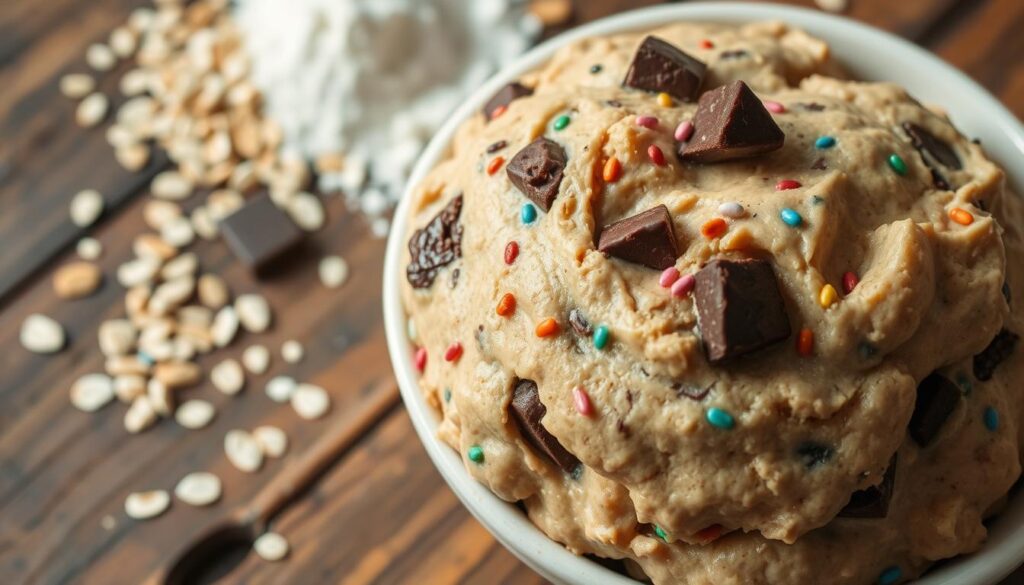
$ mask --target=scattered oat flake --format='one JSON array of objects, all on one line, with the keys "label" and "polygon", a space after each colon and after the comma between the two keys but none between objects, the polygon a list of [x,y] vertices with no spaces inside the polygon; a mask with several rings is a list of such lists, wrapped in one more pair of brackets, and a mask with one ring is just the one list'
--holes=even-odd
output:
[{"label": "scattered oat flake", "polygon": [[815,0],[816,4],[823,10],[831,12],[840,13],[845,12],[848,8],[851,0]]},{"label": "scattered oat flake", "polygon": [[290,401],[298,385],[296,381],[292,378],[287,376],[277,376],[268,381],[265,390],[268,397],[275,402],[282,403]]},{"label": "scattered oat flake", "polygon": [[222,361],[212,368],[210,374],[212,385],[225,394],[230,395],[234,395],[241,391],[245,383],[244,371],[238,361],[234,359],[229,358]]},{"label": "scattered oat flake", "polygon": [[246,473],[254,473],[259,470],[263,462],[263,451],[259,444],[251,434],[243,430],[236,429],[228,432],[225,436],[224,447],[228,460],[238,469]]},{"label": "scattered oat flake", "polygon": [[290,401],[293,408],[300,417],[307,420],[314,420],[322,417],[330,409],[330,398],[326,391],[321,387],[310,384],[303,383],[298,385],[291,396]]},{"label": "scattered oat flake", "polygon": [[192,399],[183,403],[175,410],[174,417],[177,423],[183,427],[194,430],[206,427],[214,419],[216,412],[215,408],[210,402],[200,399]]},{"label": "scattered oat flake", "polygon": [[341,287],[347,281],[349,273],[349,265],[342,257],[333,255],[323,257],[320,261],[318,266],[319,278],[324,286],[332,289]]},{"label": "scattered oat flake", "polygon": [[256,375],[260,375],[266,372],[269,366],[270,360],[270,352],[266,346],[257,344],[248,347],[242,352],[241,360],[244,367],[251,373]]},{"label": "scattered oat flake", "polygon": [[113,400],[115,396],[112,379],[107,375],[100,373],[92,373],[83,375],[75,381],[71,388],[70,394],[71,402],[75,407],[84,412],[95,412]]},{"label": "scattered oat flake", "polygon": [[129,494],[125,501],[125,511],[129,517],[140,520],[149,519],[159,516],[167,510],[170,504],[170,496],[165,490],[151,490],[153,491],[138,492]]},{"label": "scattered oat flake", "polygon": [[76,261],[62,266],[55,271],[52,282],[55,294],[62,299],[75,299],[88,296],[97,290],[102,281],[102,273],[96,265],[87,261]]},{"label": "scattered oat flake", "polygon": [[80,258],[84,260],[93,261],[99,259],[103,252],[103,246],[99,241],[91,237],[82,237],[76,245],[76,252]]},{"label": "scattered oat flake", "polygon": [[65,343],[65,333],[63,327],[56,321],[48,316],[36,313],[30,315],[23,321],[19,337],[20,342],[24,348],[34,353],[45,354],[55,353],[63,348]]},{"label": "scattered oat flake", "polygon": [[263,559],[272,562],[278,561],[284,558],[289,553],[289,544],[285,538],[277,533],[271,532],[267,532],[255,539],[253,546],[255,552]]},{"label": "scattered oat flake", "polygon": [[150,402],[147,396],[144,394],[135,399],[131,404],[126,412],[124,419],[124,425],[126,430],[130,433],[135,434],[143,431],[151,427],[157,421],[157,414],[153,406]]},{"label": "scattered oat flake", "polygon": [[220,499],[222,492],[222,484],[218,476],[208,472],[193,472],[182,478],[175,487],[174,494],[181,501],[192,506],[201,507],[211,505]]},{"label": "scattered oat flake", "polygon": [[287,340],[282,344],[281,351],[281,355],[285,362],[292,364],[300,362],[304,356],[304,348],[301,343],[295,340]]},{"label": "scattered oat flake", "polygon": [[77,193],[72,199],[69,206],[70,216],[74,224],[79,227],[87,227],[93,224],[101,214],[104,208],[104,198],[99,192],[93,189],[85,189]]},{"label": "scattered oat flake", "polygon": [[281,429],[277,427],[268,425],[264,425],[254,429],[252,433],[253,436],[259,444],[265,456],[272,458],[278,458],[284,455],[288,446],[288,439],[286,433]]},{"label": "scattered oat flake", "polygon": [[95,87],[95,81],[90,75],[81,73],[63,75],[60,81],[60,91],[66,97],[73,99],[80,99],[88,95],[94,91]]},{"label": "scattered oat flake", "polygon": [[101,93],[96,92],[89,95],[80,102],[76,110],[76,122],[81,126],[87,128],[95,126],[106,117],[109,107],[109,101],[107,97]]},{"label": "scattered oat flake", "polygon": [[87,48],[86,55],[86,61],[90,67],[97,71],[104,72],[111,70],[116,65],[117,57],[110,47],[100,43],[94,43]]},{"label": "scattered oat flake", "polygon": [[264,331],[269,327],[271,320],[271,313],[269,305],[263,296],[256,294],[243,294],[236,298],[234,305],[240,323],[248,332],[259,333]]}]

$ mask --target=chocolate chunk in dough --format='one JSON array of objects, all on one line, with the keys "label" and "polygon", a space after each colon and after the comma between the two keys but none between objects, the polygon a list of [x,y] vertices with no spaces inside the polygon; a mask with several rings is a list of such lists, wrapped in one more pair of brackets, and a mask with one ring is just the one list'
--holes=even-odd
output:
[{"label": "chocolate chunk in dough", "polygon": [[847,505],[839,512],[838,516],[848,518],[886,518],[894,486],[897,459],[898,455],[894,454],[883,476],[882,481],[878,484],[853,493]]},{"label": "chocolate chunk in dough", "polygon": [[799,445],[795,451],[806,469],[812,469],[824,464],[830,460],[834,452],[832,448],[827,445],[813,441],[807,441]]},{"label": "chocolate chunk in dough", "polygon": [[517,82],[513,82],[505,86],[496,93],[485,105],[482,112],[489,121],[494,115],[496,110],[502,107],[506,107],[513,101],[522,97],[532,95],[533,90]]},{"label": "chocolate chunk in dough", "polygon": [[557,196],[567,159],[565,152],[562,147],[555,142],[544,137],[540,137],[521,149],[506,166],[506,172],[509,179],[521,192],[547,213]]},{"label": "chocolate chunk in dough", "polygon": [[604,253],[631,262],[639,264],[655,269],[664,269],[674,265],[679,254],[671,216],[665,205],[660,205],[641,213],[615,222],[603,228],[599,237],[598,249]]},{"label": "chocolate chunk in dough", "polygon": [[685,102],[692,102],[698,96],[706,71],[706,65],[702,62],[663,40],[652,36],[647,36],[637,50],[623,82],[623,86],[654,92],[664,92]]},{"label": "chocolate chunk in dough", "polygon": [[753,259],[735,261],[720,259],[709,263],[697,273],[694,296],[703,344],[709,361],[715,363],[749,353],[786,339],[790,336],[791,330],[784,303],[771,265],[767,260]]},{"label": "chocolate chunk in dough", "polygon": [[914,410],[908,428],[911,437],[922,447],[928,446],[938,434],[942,426],[956,407],[960,400],[960,391],[956,384],[941,374],[933,372],[918,385]]},{"label": "chocolate chunk in dough", "polygon": [[241,261],[255,271],[259,272],[268,267],[303,240],[303,233],[283,210],[277,207],[267,194],[261,194],[248,200],[243,206],[219,222],[219,227],[230,249]]},{"label": "chocolate chunk in dough", "polygon": [[759,98],[740,80],[707,92],[701,96],[693,121],[695,130],[691,140],[680,144],[678,155],[684,160],[700,162],[717,162],[755,156],[776,150],[783,146],[785,136]]},{"label": "chocolate chunk in dough", "polygon": [[1006,329],[1002,329],[984,350],[973,357],[973,369],[975,378],[981,381],[987,381],[991,379],[997,366],[1011,355],[1019,339],[1018,335]]},{"label": "chocolate chunk in dough", "polygon": [[580,464],[579,460],[562,446],[555,437],[544,428],[541,422],[546,412],[546,408],[539,399],[538,387],[533,380],[521,379],[516,382],[512,400],[510,404],[510,412],[524,438],[538,451],[547,457],[566,473],[572,474]]},{"label": "chocolate chunk in dough", "polygon": [[569,314],[569,322],[574,331],[581,336],[590,336],[593,332],[592,326],[579,309],[573,308]]},{"label": "chocolate chunk in dough", "polygon": [[922,127],[907,121],[901,125],[911,139],[913,146],[924,154],[927,162],[929,158],[950,169],[959,170],[963,168],[960,159],[952,147],[946,142],[938,138]]},{"label": "chocolate chunk in dough", "polygon": [[443,267],[461,257],[461,247],[462,227],[459,221],[463,199],[461,194],[452,199],[424,228],[415,231],[408,243],[411,261],[407,269],[407,279],[414,288],[427,288],[431,286],[439,270]]}]

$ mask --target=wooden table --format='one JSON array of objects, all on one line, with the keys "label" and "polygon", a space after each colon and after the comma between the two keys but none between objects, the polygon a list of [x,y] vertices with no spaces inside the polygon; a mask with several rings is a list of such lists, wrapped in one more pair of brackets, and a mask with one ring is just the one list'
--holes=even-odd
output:
[{"label": "wooden table", "polygon": [[[215,402],[220,413],[211,427],[197,433],[167,422],[129,439],[122,426],[123,406],[112,406],[93,416],[76,411],[68,404],[68,387],[80,374],[103,369],[94,335],[101,320],[121,315],[121,289],[113,281],[114,268],[130,256],[130,239],[141,230],[141,203],[149,178],[168,163],[158,156],[142,173],[127,173],[116,164],[100,129],[82,130],[73,125],[73,104],[58,94],[57,81],[63,73],[82,70],[85,46],[105,36],[144,0],[46,0],[5,0],[0,8],[0,349],[0,580],[5,583],[138,583],[201,531],[250,498],[289,462],[271,460],[258,475],[243,475],[226,463],[221,446],[224,431],[270,423],[288,430],[291,455],[300,454],[328,427],[346,428],[346,452],[313,487],[274,521],[274,529],[286,535],[293,548],[288,561],[270,564],[252,555],[222,561],[205,580],[262,583],[451,583],[539,582],[543,581],[508,553],[464,510],[430,464],[409,423],[392,378],[381,324],[380,289],[383,242],[370,237],[363,221],[345,214],[340,198],[328,199],[329,227],[312,238],[315,249],[343,254],[352,264],[352,280],[341,291],[328,291],[316,282],[316,253],[299,257],[287,275],[259,286],[276,310],[276,324],[269,334],[245,336],[225,352],[235,356],[252,340],[276,348],[287,338],[303,340],[308,357],[295,367],[276,358],[268,375],[251,377],[244,395],[230,399],[206,385],[188,392]],[[853,0],[852,16],[921,43],[978,80],[1020,116],[1024,114],[1024,3],[1019,0]],[[92,230],[107,250],[100,262],[108,281],[99,293],[81,301],[59,301],[49,285],[53,268],[74,258],[74,243],[83,233],[68,220],[67,201],[84,187],[98,188],[109,204],[100,225]],[[140,523],[126,518],[122,501],[130,491],[172,487],[180,477],[193,470],[214,470],[225,482],[225,495],[216,507],[200,510],[177,504],[160,519]],[[285,371],[328,388],[334,405],[326,420],[301,423],[288,406],[271,403],[261,392],[268,377]],[[69,348],[50,358],[23,351],[16,340],[21,320],[31,312],[45,312],[65,324],[70,336]],[[256,289],[256,283],[218,241],[195,245],[203,269],[224,275],[236,294]],[[653,1],[579,0],[574,21],[578,23]],[[115,95],[113,74],[101,83],[108,95]]]}]

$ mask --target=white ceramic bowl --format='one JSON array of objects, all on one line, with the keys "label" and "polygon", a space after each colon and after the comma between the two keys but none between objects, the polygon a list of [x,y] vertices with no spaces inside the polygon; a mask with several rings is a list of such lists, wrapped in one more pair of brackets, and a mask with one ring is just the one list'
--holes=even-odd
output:
[{"label": "white ceramic bowl", "polygon": [[[587,585],[637,583],[589,560],[572,554],[538,530],[518,508],[496,497],[467,473],[458,454],[436,438],[438,417],[425,402],[412,363],[411,348],[406,336],[406,320],[400,297],[400,280],[405,274],[401,261],[407,238],[409,200],[413,189],[446,153],[458,124],[479,111],[485,101],[502,85],[543,64],[560,47],[586,37],[654,28],[674,21],[706,21],[736,23],[776,19],[802,28],[830,43],[834,55],[857,79],[898,81],[922,102],[938,104],[948,110],[956,126],[966,135],[981,138],[987,152],[1004,166],[1015,186],[1024,186],[1024,126],[983,88],[930,53],[902,39],[850,20],[805,9],[773,5],[718,2],[662,6],[619,14],[576,28],[536,47],[487,82],[467,100],[436,135],[418,161],[397,211],[388,244],[384,270],[384,311],[388,346],[403,398],[420,439],[439,471],[466,507],[500,542],[541,575],[556,583]],[[1024,561],[1024,497],[1018,495],[1008,509],[991,524],[990,537],[983,550],[945,565],[920,579],[917,585],[990,585],[998,582]]]}]

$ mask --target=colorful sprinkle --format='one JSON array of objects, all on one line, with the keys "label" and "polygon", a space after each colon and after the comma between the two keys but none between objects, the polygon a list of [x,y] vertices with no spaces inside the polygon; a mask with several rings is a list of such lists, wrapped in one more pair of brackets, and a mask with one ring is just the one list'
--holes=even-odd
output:
[{"label": "colorful sprinkle", "polygon": [[658,127],[659,121],[657,117],[646,115],[640,115],[635,118],[635,124],[642,127],[650,129],[655,129]]},{"label": "colorful sprinkle", "polygon": [[537,325],[535,329],[535,333],[537,337],[545,338],[557,334],[559,330],[559,325],[555,319],[551,318],[546,318]]},{"label": "colorful sprinkle", "polygon": [[701,227],[701,232],[704,237],[708,239],[714,239],[719,237],[725,233],[728,227],[728,226],[724,219],[718,218],[714,218],[704,223]]},{"label": "colorful sprinkle", "polygon": [[600,64],[595,64],[591,66],[589,70],[591,74],[597,74],[599,73],[603,70],[603,66]]},{"label": "colorful sprinkle", "polygon": [[994,407],[990,406],[985,408],[983,415],[983,420],[986,428],[990,431],[997,431],[999,424],[999,417],[998,413]]},{"label": "colorful sprinkle", "polygon": [[659,525],[654,525],[654,532],[657,537],[663,541],[668,542],[667,534]]},{"label": "colorful sprinkle", "polygon": [[156,361],[154,358],[144,351],[138,351],[136,358],[138,361],[148,366],[152,366],[155,365]]},{"label": "colorful sprinkle", "polygon": [[525,224],[530,224],[534,222],[537,218],[537,213],[536,209],[534,205],[530,203],[527,203],[522,206],[520,215],[521,221]]},{"label": "colorful sprinkle", "polygon": [[451,389],[446,387],[443,392],[443,398],[446,403],[450,402],[452,394],[451,393]]},{"label": "colorful sprinkle", "polygon": [[679,279],[680,275],[679,271],[674,267],[669,267],[662,272],[659,278],[659,285],[664,288],[668,288]]},{"label": "colorful sprinkle", "polygon": [[905,162],[899,155],[894,153],[889,156],[888,161],[889,166],[899,175],[904,176],[907,174],[907,167]]},{"label": "colorful sprinkle", "polygon": [[803,222],[802,216],[796,211],[790,208],[783,208],[780,212],[780,218],[783,222],[791,227],[799,227]]},{"label": "colorful sprinkle", "polygon": [[479,446],[475,445],[469,448],[467,454],[469,459],[475,463],[483,463],[485,458],[483,449]]},{"label": "colorful sprinkle", "polygon": [[665,157],[662,150],[656,145],[653,144],[648,147],[647,152],[648,156],[653,164],[660,166],[664,166],[666,163]]},{"label": "colorful sprinkle", "polygon": [[821,289],[819,293],[819,303],[821,307],[826,309],[833,305],[838,299],[838,294],[835,288],[830,284],[826,284]]},{"label": "colorful sprinkle", "polygon": [[604,325],[596,327],[593,334],[593,344],[596,349],[601,350],[605,348],[608,342],[610,334],[608,327]]},{"label": "colorful sprinkle", "polygon": [[515,312],[516,306],[516,299],[514,295],[510,293],[505,293],[501,298],[496,308],[497,315],[504,317],[510,316]]},{"label": "colorful sprinkle", "polygon": [[487,174],[493,176],[501,167],[504,163],[504,157],[498,156],[491,160],[487,166],[486,169]]},{"label": "colorful sprinkle", "polygon": [[812,204],[817,205],[823,204],[825,200],[822,196],[814,195],[816,196],[812,196],[811,201],[812,199]]},{"label": "colorful sprinkle", "polygon": [[661,91],[657,96],[657,100],[659,105],[663,107],[673,107],[674,103],[671,96],[667,93]]},{"label": "colorful sprinkle", "polygon": [[462,344],[456,341],[449,345],[444,354],[444,360],[448,362],[455,362],[463,355],[463,349]]},{"label": "colorful sprinkle", "polygon": [[708,39],[703,39],[699,42],[699,46],[704,49],[710,49],[714,48],[714,46],[713,42]]},{"label": "colorful sprinkle", "polygon": [[949,211],[949,217],[955,222],[961,225],[966,226],[971,225],[974,220],[974,216],[969,212],[959,207],[955,207]]},{"label": "colorful sprinkle", "polygon": [[879,576],[877,580],[877,585],[893,585],[899,581],[902,577],[902,571],[899,566],[890,566],[883,571]]},{"label": "colorful sprinkle", "polygon": [[611,183],[617,181],[621,175],[621,164],[616,157],[611,157],[604,164],[602,172],[602,177],[605,182]]},{"label": "colorful sprinkle", "polygon": [[787,108],[781,103],[769,100],[764,100],[763,103],[766,109],[770,112],[778,114],[785,113]]},{"label": "colorful sprinkle", "polygon": [[560,131],[566,128],[570,123],[570,117],[567,115],[561,115],[554,120],[553,127],[556,131]]},{"label": "colorful sprinkle", "polygon": [[724,202],[718,208],[718,213],[728,218],[737,219],[743,217],[745,213],[743,206],[737,202]]},{"label": "colorful sprinkle", "polygon": [[589,396],[585,389],[577,385],[572,391],[574,406],[579,414],[583,416],[590,416],[593,410],[591,401]]},{"label": "colorful sprinkle", "polygon": [[707,410],[706,415],[706,420],[714,427],[727,430],[733,428],[735,424],[733,416],[726,411],[718,408],[712,407]]},{"label": "colorful sprinkle", "polygon": [[971,381],[965,373],[959,372],[956,377],[957,384],[960,386],[964,395],[970,395],[973,389],[973,385]]},{"label": "colorful sprinkle", "polygon": [[694,124],[690,121],[682,121],[676,128],[674,132],[674,137],[677,141],[684,142],[688,141],[694,132]]},{"label": "colorful sprinkle", "polygon": [[802,328],[797,339],[797,351],[801,356],[808,357],[812,355],[814,342],[814,332],[808,328]]},{"label": "colorful sprinkle", "polygon": [[866,341],[862,341],[858,346],[858,352],[861,357],[865,359],[869,359],[873,357],[877,354],[878,350],[874,345]]},{"label": "colorful sprinkle", "polygon": [[504,252],[504,260],[507,265],[513,264],[517,257],[519,253],[519,244],[515,241],[510,241],[506,246]]},{"label": "colorful sprinkle", "polygon": [[803,185],[798,181],[790,179],[779,180],[775,187],[776,191],[781,191],[795,189],[799,188]]},{"label": "colorful sprinkle", "polygon": [[688,274],[679,278],[671,287],[671,293],[673,297],[681,298],[689,294],[695,288],[695,276]]},{"label": "colorful sprinkle", "polygon": [[425,347],[420,347],[415,350],[414,356],[414,365],[417,371],[422,373],[424,371],[427,364],[427,359],[428,355]]},{"label": "colorful sprinkle", "polygon": [[828,149],[834,147],[836,143],[836,139],[831,136],[825,135],[816,139],[815,144],[815,148],[820,149]]},{"label": "colorful sprinkle", "polygon": [[844,294],[850,294],[856,287],[859,283],[859,279],[856,273],[847,270],[842,277],[842,285]]},{"label": "colorful sprinkle", "polygon": [[507,110],[508,106],[506,105],[502,105],[497,107],[492,111],[491,116],[491,120],[497,119],[504,114]]}]

